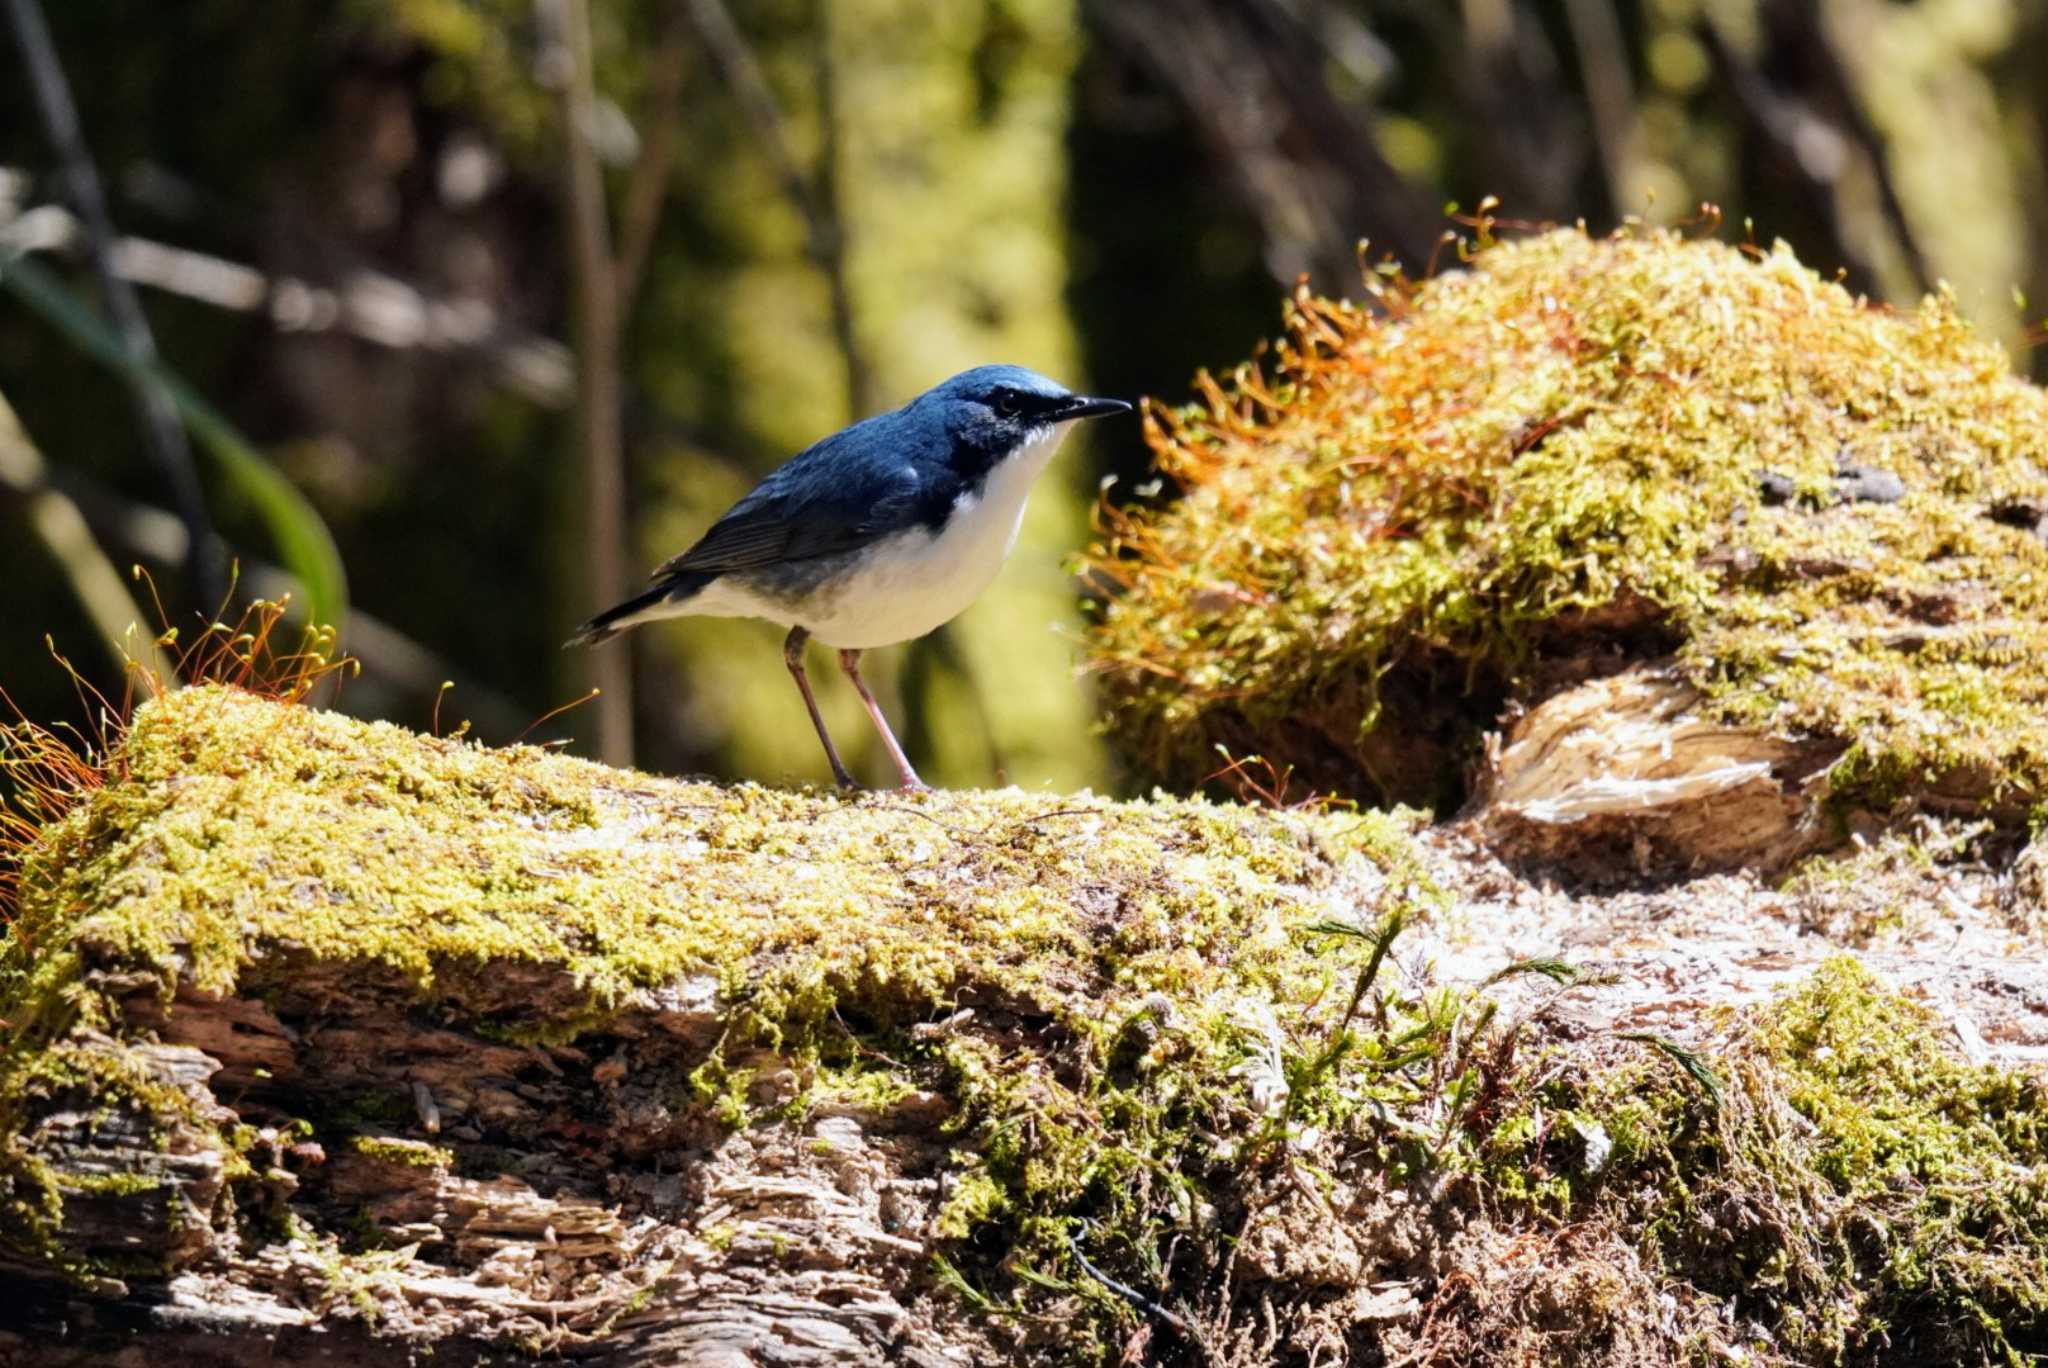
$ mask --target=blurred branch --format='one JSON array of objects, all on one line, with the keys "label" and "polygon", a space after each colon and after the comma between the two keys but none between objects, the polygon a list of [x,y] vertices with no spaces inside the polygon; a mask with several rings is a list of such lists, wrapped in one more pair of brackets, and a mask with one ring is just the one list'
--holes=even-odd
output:
[{"label": "blurred branch", "polygon": [[[1588,144],[1580,112],[1581,96],[1563,83],[1560,64],[1536,8],[1501,0],[1463,0],[1463,27],[1441,21],[1431,27],[1442,58],[1458,75],[1459,116],[1476,152],[1470,174],[1522,216],[1571,220],[1583,214],[1582,177],[1596,149]],[[1447,5],[1433,11],[1440,18],[1449,16]]]},{"label": "blurred branch", "polygon": [[1513,46],[1515,25],[1511,0],[1461,0],[1460,6],[1466,32],[1473,45],[1483,50],[1502,50]]},{"label": "blurred branch", "polygon": [[1085,10],[1100,33],[1172,93],[1262,228],[1268,272],[1288,286],[1298,274],[1311,273],[1324,288],[1340,288],[1356,278],[1355,241],[1364,235],[1415,267],[1427,260],[1439,234],[1437,208],[1404,182],[1380,150],[1367,110],[1338,98],[1325,80],[1331,59],[1302,6],[1252,0],[1089,0]]},{"label": "blurred branch", "polygon": [[1630,76],[1630,56],[1613,0],[1566,0],[1566,17],[1577,55],[1595,142],[1611,208],[1617,214],[1640,211],[1641,205],[1626,205],[1636,140],[1635,99]]},{"label": "blurred branch", "polygon": [[1825,29],[1820,9],[1806,4],[1787,4],[1778,0],[1766,6],[1767,23],[1775,43],[1796,56],[1810,70],[1817,93],[1869,159],[1883,212],[1922,294],[1933,290],[1936,280],[1906,213],[1883,137],[1865,114],[1847,66]]},{"label": "blurred branch", "polygon": [[1767,51],[1756,60],[1744,53],[1710,14],[1702,23],[1710,55],[1747,126],[1772,147],[1781,163],[1805,182],[1816,219],[1827,225],[1834,247],[1857,290],[1877,294],[1875,266],[1853,244],[1838,192],[1851,145],[1865,153],[1876,185],[1880,209],[1920,292],[1932,290],[1934,277],[1905,213],[1882,138],[1864,115],[1844,64],[1815,12],[1802,3],[1763,5]]},{"label": "blurred branch", "polygon": [[152,670],[158,679],[174,684],[178,677],[119,573],[94,538],[75,502],[49,485],[47,465],[4,398],[0,396],[0,489],[22,503],[26,520],[70,582],[75,594],[104,642],[117,669],[125,669],[131,661]]},{"label": "blurred branch", "polygon": [[[610,244],[603,178],[593,138],[598,115],[588,0],[537,0],[543,30],[552,40],[542,68],[559,70],[564,132],[568,240],[574,283],[579,415],[585,495],[585,568],[593,600],[620,592],[628,582],[627,553],[631,540],[625,505],[625,470],[620,406],[618,285]],[[630,654],[625,650],[588,653],[589,668],[599,695],[594,703],[598,757],[615,766],[630,766],[633,753]]]},{"label": "blurred branch", "polygon": [[759,63],[722,0],[680,0],[690,20],[752,128],[786,196],[806,224],[806,251],[827,279],[834,336],[845,368],[849,406],[854,417],[864,416],[877,406],[872,369],[860,344],[847,269],[846,236],[838,195],[838,120],[836,112],[836,69],[830,52],[830,8],[814,10],[813,24],[817,45],[814,59],[823,126],[821,164],[815,183],[800,166],[791,147],[782,113]]},{"label": "blurred branch", "polygon": [[[98,171],[88,152],[74,99],[37,0],[6,0],[9,17],[27,65],[47,137],[63,166],[73,200],[83,218],[108,309],[128,356],[145,365],[156,362],[157,353],[151,329],[133,286],[114,269],[114,231]],[[126,375],[137,405],[147,447],[191,539],[190,586],[200,602],[212,608],[224,607],[227,588],[224,564],[213,554],[211,529],[189,445],[176,408],[162,388],[137,370]]]},{"label": "blurred branch", "polygon": [[682,21],[676,11],[671,10],[658,45],[649,59],[647,108],[640,119],[641,151],[632,169],[624,197],[615,274],[616,309],[621,319],[630,315],[659,224],[676,151],[686,53]]},{"label": "blurred branch", "polygon": [[828,280],[833,332],[844,366],[850,415],[858,420],[881,407],[872,370],[859,343],[847,266],[847,232],[840,176],[842,122],[838,101],[838,69],[833,47],[831,0],[819,0],[813,9],[813,61],[821,132],[815,196],[816,218],[811,230],[812,254]]},{"label": "blurred branch", "polygon": [[[114,272],[129,282],[229,310],[262,314],[283,334],[342,332],[383,347],[470,355],[491,370],[498,383],[532,401],[554,409],[565,406],[574,394],[573,362],[567,349],[557,341],[503,324],[489,306],[477,300],[451,300],[430,295],[411,283],[381,272],[362,270],[330,287],[287,276],[266,276],[255,267],[129,234],[115,239],[111,256]],[[85,244],[83,224],[62,207],[44,204],[0,225],[0,246],[25,254],[72,251]]]},{"label": "blurred branch", "polygon": [[[346,576],[334,540],[318,510],[273,464],[255,450],[217,410],[159,360],[139,358],[125,349],[117,332],[38,261],[13,253],[0,252],[0,288],[30,307],[84,353],[104,363],[132,382],[148,381],[175,407],[174,411],[265,525],[282,557],[307,586],[306,611],[310,621],[341,628],[346,610]],[[226,563],[219,548],[205,548],[193,553]],[[225,597],[202,607],[209,614],[225,608]]]}]

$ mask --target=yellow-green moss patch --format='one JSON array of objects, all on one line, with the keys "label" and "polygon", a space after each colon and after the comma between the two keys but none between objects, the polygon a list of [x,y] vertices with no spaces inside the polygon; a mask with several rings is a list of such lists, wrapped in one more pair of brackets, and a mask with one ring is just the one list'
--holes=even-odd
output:
[{"label": "yellow-green moss patch", "polygon": [[1882,803],[1898,790],[1944,780],[2025,803],[2048,790],[2048,394],[2012,376],[2002,351],[1974,336],[1946,297],[1906,315],[1868,305],[1802,267],[1784,248],[1757,254],[1646,230],[1602,240],[1563,230],[1479,249],[1470,269],[1376,287],[1382,312],[1299,295],[1271,364],[1245,368],[1186,409],[1152,412],[1147,431],[1162,468],[1186,493],[1165,510],[1117,515],[1088,568],[1116,585],[1089,646],[1108,687],[1110,731],[1158,772],[1195,779],[1216,770],[1215,744],[1293,765],[1324,787],[1429,800],[1456,788],[1458,768],[1506,698],[1536,694],[1605,651],[1645,658],[1670,651],[1726,719],[1779,732],[1837,738],[1850,749],[1834,773],[1836,791]]},{"label": "yellow-green moss patch", "polygon": [[[1098,1011],[1095,931],[1113,937],[1115,986],[1130,993],[1283,980],[1294,964],[1290,928],[1347,888],[1419,887],[1397,819],[1377,815],[1276,818],[1194,799],[1127,803],[1010,792],[855,796],[650,780],[528,748],[495,750],[206,687],[144,705],[115,761],[121,776],[51,830],[24,864],[22,905],[0,981],[0,1012],[20,1031],[45,1018],[103,1010],[76,997],[80,960],[148,965],[211,993],[232,992],[252,962],[373,962],[424,999],[453,995],[502,1019],[505,1030],[578,1030],[639,991],[708,976],[736,1006],[771,1027],[813,1021],[831,1006],[916,1017],[970,983],[1085,1016]],[[539,1003],[499,986],[521,964],[566,985]]]},{"label": "yellow-green moss patch", "polygon": [[1727,1016],[1709,1061],[1724,1085],[1718,1107],[1661,1064],[1615,1068],[1558,1095],[1606,1124],[1616,1157],[1601,1185],[1581,1189],[1581,1213],[1614,1212],[1670,1277],[1719,1298],[1763,1333],[1748,1349],[1769,1362],[2017,1362],[2048,1333],[2048,1086],[2039,1075],[1966,1062],[1936,1015],[1885,986],[1853,960],[1840,957],[1767,1005]]},{"label": "yellow-green moss patch", "polygon": [[392,1137],[360,1136],[353,1140],[350,1147],[355,1153],[380,1162],[436,1171],[447,1171],[455,1165],[455,1154],[447,1148],[419,1141]]}]

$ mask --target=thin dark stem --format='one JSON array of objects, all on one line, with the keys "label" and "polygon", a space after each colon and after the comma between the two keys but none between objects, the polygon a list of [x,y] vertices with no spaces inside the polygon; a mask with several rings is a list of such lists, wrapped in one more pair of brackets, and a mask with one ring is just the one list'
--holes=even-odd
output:
[{"label": "thin dark stem", "polygon": [[647,103],[640,121],[642,144],[624,194],[615,271],[616,310],[621,321],[630,317],[659,225],[677,148],[685,61],[683,16],[672,10],[649,62]]},{"label": "thin dark stem", "polygon": [[825,276],[831,302],[834,333],[845,369],[850,410],[861,417],[876,407],[871,367],[859,342],[846,259],[845,231],[837,200],[837,120],[833,109],[835,70],[829,51],[829,17],[822,8],[816,15],[819,48],[815,60],[824,132],[823,164],[815,181],[799,165],[787,135],[784,117],[757,59],[722,0],[686,0],[688,16],[768,157],[786,197],[806,223],[806,252]]},{"label": "thin dark stem", "polygon": [[[158,360],[151,328],[132,284],[115,269],[114,246],[117,240],[99,172],[91,157],[71,90],[38,0],[7,0],[8,16],[24,56],[47,137],[62,165],[71,199],[84,224],[109,313],[130,359],[148,365]],[[137,373],[130,383],[148,451],[188,532],[188,568],[198,600],[208,612],[224,609],[227,581],[225,561],[211,527],[187,436],[171,399],[157,383]]]},{"label": "thin dark stem", "polygon": [[855,419],[873,413],[880,405],[871,368],[859,343],[848,273],[846,221],[840,188],[841,130],[837,89],[837,65],[833,54],[830,0],[820,0],[813,25],[815,78],[821,131],[811,251],[828,284],[833,331],[844,368],[849,408]]},{"label": "thin dark stem", "polygon": [[1126,1284],[1113,1278],[1089,1260],[1069,1232],[1067,1237],[1070,1254],[1084,1274],[1137,1309],[1156,1318],[1187,1338],[1198,1350],[1204,1363],[1212,1361],[1208,1345],[1204,1342],[1188,1319]]}]

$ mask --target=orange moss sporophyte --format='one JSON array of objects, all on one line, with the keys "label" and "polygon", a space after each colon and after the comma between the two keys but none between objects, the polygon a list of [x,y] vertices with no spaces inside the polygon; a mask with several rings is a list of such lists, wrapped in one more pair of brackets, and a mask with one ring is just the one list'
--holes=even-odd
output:
[{"label": "orange moss sporophyte", "polygon": [[[181,643],[179,629],[166,627],[149,650],[131,650],[120,698],[108,699],[50,645],[53,664],[73,679],[86,717],[81,725],[44,725],[24,716],[0,684],[0,706],[12,714],[12,721],[0,722],[0,927],[11,933],[22,898],[23,856],[40,838],[94,791],[123,777],[121,743],[138,703],[190,684],[223,684],[286,704],[302,703],[319,687],[359,668],[352,658],[337,656],[334,629],[316,626],[295,629],[287,625],[288,601],[259,600],[248,605],[232,621],[212,620],[189,642]],[[149,661],[168,660],[172,673],[165,679]],[[296,630],[298,641],[288,649],[278,636]]]}]

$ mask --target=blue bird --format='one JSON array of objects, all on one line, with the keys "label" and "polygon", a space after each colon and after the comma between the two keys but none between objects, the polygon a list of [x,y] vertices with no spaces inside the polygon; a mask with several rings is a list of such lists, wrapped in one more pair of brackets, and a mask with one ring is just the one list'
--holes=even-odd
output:
[{"label": "blue bird", "polygon": [[870,417],[821,440],[779,467],[714,523],[695,545],[658,568],[648,590],[590,619],[568,643],[595,645],[641,623],[677,616],[755,617],[789,627],[783,653],[840,786],[855,787],[824,724],[805,671],[802,654],[810,637],[835,648],[907,789],[924,788],[857,669],[862,651],[921,637],[959,614],[991,583],[1015,542],[1031,488],[1075,420],[1131,411],[1124,401],[1078,396],[1042,375],[1011,365],[990,365],[957,374],[897,410]]}]

